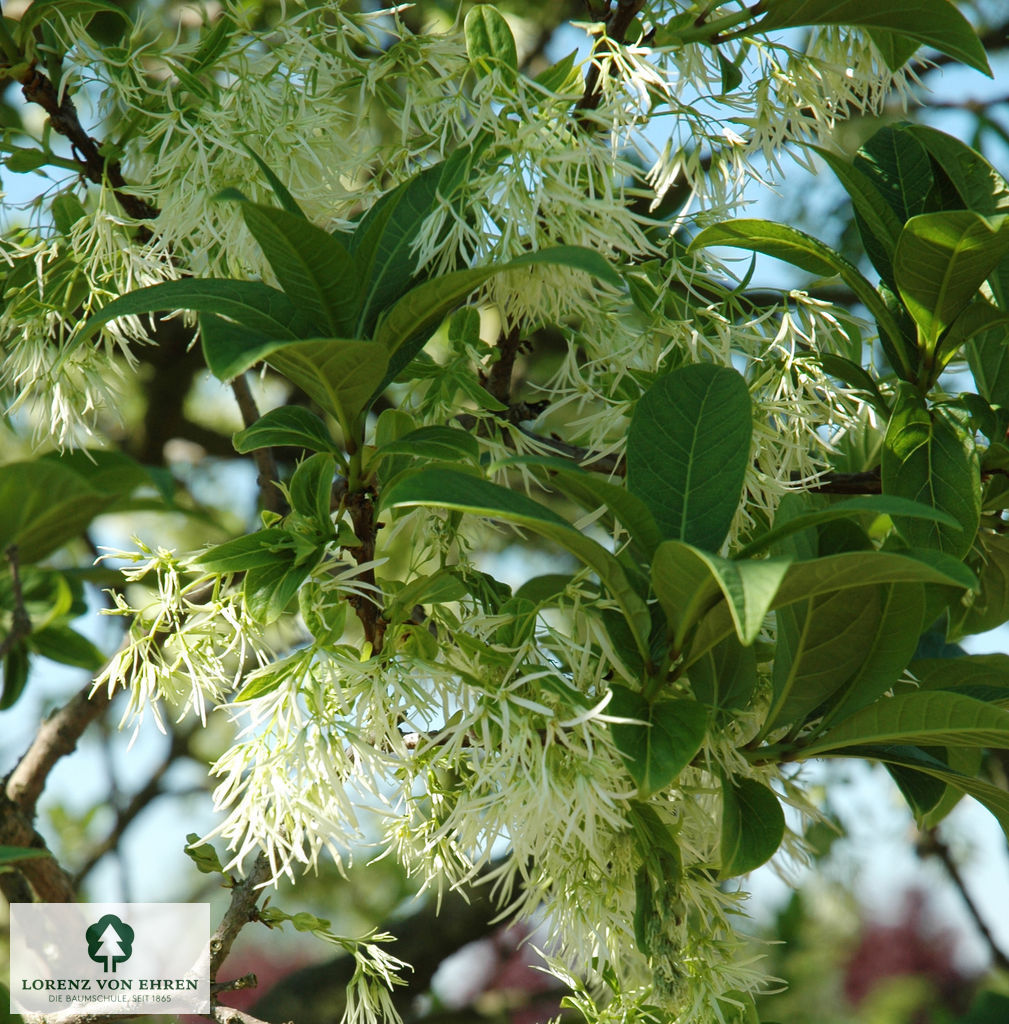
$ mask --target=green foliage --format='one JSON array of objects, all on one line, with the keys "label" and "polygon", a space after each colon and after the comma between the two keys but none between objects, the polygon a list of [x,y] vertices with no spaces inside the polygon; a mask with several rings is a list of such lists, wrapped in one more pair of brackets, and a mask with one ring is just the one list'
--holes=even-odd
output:
[{"label": "green foliage", "polygon": [[[57,396],[76,383],[87,406],[116,369],[147,397],[188,387],[199,365],[225,383],[258,368],[271,409],[260,416],[237,381],[244,429],[227,426],[235,453],[255,456],[264,509],[246,530],[232,508],[179,553],[144,542],[112,599],[129,632],[98,682],[134,688],[131,714],[160,698],[180,712],[223,707],[240,722],[216,766],[223,834],[234,849],[266,848],[277,877],[330,851],[339,861],[364,833],[431,884],[469,881],[507,838],[511,851],[494,876],[522,910],[558,922],[571,1003],[595,1020],[734,1020],[755,1024],[759,973],[742,958],[722,885],[774,858],[785,837],[784,798],[807,823],[819,815],[796,764],[826,755],[884,762],[919,822],[931,828],[967,793],[1009,830],[1009,798],[989,773],[985,751],[1009,748],[1007,659],[921,657],[1009,621],[1008,451],[1009,185],[973,148],[934,129],[902,123],[880,127],[850,159],[827,148],[823,127],[842,109],[877,111],[894,71],[922,44],[990,74],[981,42],[949,0],[770,0],[757,5],[644,5],[630,28],[616,9],[587,62],[572,54],[530,79],[524,38],[493,5],[471,5],[454,29],[422,35],[327,2],[260,28],[236,6],[151,58],[173,76],[137,105],[143,48],[126,35],[102,63],[123,138],[106,143],[108,197],[66,186],[48,203],[53,239],[12,238],[4,286],[14,382],[36,377]],[[2,709],[25,692],[36,655],[97,672],[103,655],[74,628],[89,570],[68,568],[94,518],[113,511],[177,512],[175,482],[114,450],[19,458],[0,466]],[[710,222],[783,134],[820,157],[848,193],[865,260],[850,259],[796,226],[748,218]],[[816,279],[840,279],[874,324],[794,292],[778,304],[725,277],[707,251],[722,245],[783,260]],[[38,2],[0,41],[11,69],[42,57],[53,75],[102,4]],[[261,922],[317,934],[355,956],[363,1019],[392,1018],[393,958],[331,932],[326,918],[265,908]],[[675,109],[690,146],[673,141],[652,168],[637,167],[638,131],[661,109]],[[9,171],[58,166],[45,135],[26,148],[4,140]],[[195,391],[165,427],[210,443]],[[200,872],[223,874],[219,856],[193,834],[188,852]],[[513,587],[495,557],[520,551],[530,577]],[[137,373],[138,336],[172,339]],[[123,168],[155,176],[147,192],[115,185]],[[142,419],[124,402],[130,430],[158,438],[156,413]],[[800,53],[780,30],[828,27]],[[695,104],[721,85],[724,118]],[[129,230],[109,219],[104,202],[124,204]],[[743,83],[793,82],[771,98]],[[152,325],[149,315],[183,311],[196,317]],[[660,220],[676,206],[675,233],[661,238]],[[681,187],[702,211],[694,228]],[[972,391],[947,373],[968,368]],[[173,157],[173,131],[191,149]],[[65,427],[78,411],[56,404]]]}]

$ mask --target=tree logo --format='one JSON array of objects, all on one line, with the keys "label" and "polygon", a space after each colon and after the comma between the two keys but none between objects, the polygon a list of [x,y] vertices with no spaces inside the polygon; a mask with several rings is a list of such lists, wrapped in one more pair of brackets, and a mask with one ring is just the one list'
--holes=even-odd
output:
[{"label": "tree logo", "polygon": [[132,954],[132,945],[134,938],[134,929],[113,914],[107,914],[86,929],[85,935],[90,959],[103,965],[105,973],[115,973],[117,964],[127,961]]}]

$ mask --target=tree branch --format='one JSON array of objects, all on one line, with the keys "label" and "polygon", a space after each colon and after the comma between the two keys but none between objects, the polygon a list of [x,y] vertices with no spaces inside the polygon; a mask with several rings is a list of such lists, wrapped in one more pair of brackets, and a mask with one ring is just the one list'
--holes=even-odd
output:
[{"label": "tree branch", "polygon": [[[257,480],[264,509],[282,515],[286,510],[286,505],[283,495],[278,486],[279,476],[276,461],[271,448],[259,448],[252,453],[258,470]],[[241,373],[230,382],[232,390],[239,407],[244,425],[247,429],[261,417],[250,388],[246,373]]]},{"label": "tree branch", "polygon": [[23,94],[27,101],[40,106],[48,114],[52,129],[70,141],[74,156],[84,176],[93,183],[101,185],[107,180],[124,211],[137,220],[150,220],[159,216],[160,210],[142,199],[124,190],[128,187],[118,161],[108,159],[101,154],[101,145],[86,133],[81,125],[74,102],[67,91],[61,97],[50,79],[33,64],[20,80]]},{"label": "tree branch", "polygon": [[259,911],[257,904],[261,894],[260,887],[271,875],[270,863],[265,853],[260,852],[246,877],[240,880],[233,879],[229,906],[210,941],[210,979],[212,983],[216,982],[218,973],[241,929],[247,924],[258,919]]},{"label": "tree branch", "polygon": [[[623,44],[627,30],[644,5],[644,0],[618,0],[616,7],[611,10],[605,22],[605,33],[598,43],[599,50],[610,51],[613,44]],[[602,97],[600,64],[593,59],[586,73],[583,95],[576,105],[576,110],[580,113],[597,109]],[[583,119],[579,117],[579,123],[584,123]]]}]

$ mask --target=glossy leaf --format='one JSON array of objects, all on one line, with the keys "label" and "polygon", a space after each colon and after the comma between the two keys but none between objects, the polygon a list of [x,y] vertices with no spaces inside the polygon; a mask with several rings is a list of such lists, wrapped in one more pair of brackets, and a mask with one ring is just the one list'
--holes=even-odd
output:
[{"label": "glossy leaf", "polygon": [[623,486],[609,482],[600,474],[584,469],[560,457],[525,455],[500,460],[495,466],[526,465],[538,466],[550,471],[549,484],[575,501],[589,512],[604,507],[627,531],[643,561],[649,561],[662,538],[654,518],[646,503]]},{"label": "glossy leaf", "polygon": [[823,243],[798,229],[769,221],[749,219],[737,219],[708,227],[700,232],[691,243],[690,249],[714,246],[727,246],[758,252],[782,260],[819,277],[832,277],[838,274],[871,313],[879,326],[881,341],[891,362],[905,377],[912,372],[911,362],[905,350],[900,327],[880,295],[852,263]]},{"label": "glossy leaf", "polygon": [[732,779],[722,778],[722,814],[720,852],[721,865],[719,877],[725,879],[744,874],[760,866],[772,857],[781,844],[785,826],[784,815],[777,797],[768,787],[752,779],[744,778]]},{"label": "glossy leaf", "polygon": [[438,426],[428,426],[411,431],[379,447],[372,458],[377,461],[391,455],[404,455],[424,459],[447,461],[476,461],[479,455],[479,443],[472,433],[457,428]]},{"label": "glossy leaf", "polygon": [[933,746],[984,746],[1000,749],[1009,749],[1009,711],[961,694],[939,690],[909,692],[877,701],[852,715],[820,737],[802,753],[807,756],[847,746],[886,744]]},{"label": "glossy leaf", "polygon": [[831,709],[825,721],[839,721],[884,695],[897,681],[914,655],[923,629],[926,604],[923,584],[889,584],[881,589],[878,623],[873,636],[863,649],[860,667],[831,698]]},{"label": "glossy leaf", "polygon": [[918,392],[905,386],[900,393],[885,436],[881,459],[881,483],[884,494],[900,496],[943,510],[956,520],[956,527],[944,523],[894,516],[894,523],[908,542],[914,546],[929,547],[961,557],[971,548],[980,520],[980,468],[972,440],[939,411],[927,409]]},{"label": "glossy leaf", "polygon": [[[244,140],[240,140],[240,144],[246,150],[263,173],[282,208],[289,213],[307,222],[307,217],[293,196],[279,178],[262,158]],[[230,18],[224,15],[217,25],[230,23]]]},{"label": "glossy leaf", "polygon": [[760,7],[767,12],[752,31],[766,32],[771,30],[818,25],[850,25],[892,32],[912,38],[992,77],[983,46],[968,21],[949,0],[875,0],[870,5],[863,0],[764,0]]},{"label": "glossy leaf", "polygon": [[[853,169],[862,174],[889,207],[898,221],[898,232],[909,219],[926,211],[928,198],[934,183],[933,172],[926,150],[913,135],[907,132],[903,124],[883,126],[860,147],[853,161]],[[894,248],[890,250],[891,261],[896,245],[895,239]]]},{"label": "glossy leaf", "polygon": [[638,788],[638,797],[645,798],[668,787],[699,751],[707,732],[707,713],[703,706],[689,699],[660,700],[650,703],[639,693],[614,683],[611,687],[612,698],[606,709],[607,716],[636,721],[610,722],[610,729],[615,745]]},{"label": "glossy leaf", "polygon": [[893,267],[895,278],[901,297],[919,326],[926,351],[933,352],[940,336],[964,309],[993,270],[1009,253],[1009,224],[1001,218],[991,220],[970,211],[945,211],[912,217],[904,226],[895,251]]},{"label": "glossy leaf", "polygon": [[292,541],[290,533],[281,527],[269,527],[212,547],[195,558],[194,562],[208,572],[222,574],[238,572],[288,561],[292,550]]},{"label": "glossy leaf", "polygon": [[756,538],[740,549],[735,557],[743,558],[764,550],[784,537],[828,522],[867,514],[877,516],[897,516],[928,521],[959,529],[959,521],[947,512],[929,506],[921,502],[890,495],[861,495],[852,498],[840,500],[823,509],[798,515]]},{"label": "glossy leaf", "polygon": [[322,531],[332,530],[331,511],[333,481],[335,473],[335,459],[330,453],[317,453],[301,461],[296,468],[288,485],[292,509],[299,514],[315,521]]},{"label": "glossy leaf", "polygon": [[301,215],[279,208],[245,201],[240,204],[243,219],[261,249],[283,291],[312,324],[314,334],[320,336],[351,337],[356,328],[357,298],[355,293],[358,271],[350,252],[336,237],[308,221]]},{"label": "glossy leaf", "polygon": [[359,337],[373,336],[380,317],[414,285],[417,268],[414,244],[427,218],[439,204],[449,201],[453,193],[468,176],[473,162],[483,147],[478,144],[457,150],[447,159],[423,170],[384,195],[366,212],[357,225],[350,244],[354,263],[354,277],[347,283],[348,295],[353,296],[357,317],[354,333]]},{"label": "glossy leaf", "polygon": [[314,339],[277,345],[266,357],[267,362],[303,390],[322,408],[338,420],[346,436],[353,436],[353,424],[365,409],[386,372],[387,358],[385,351],[373,342],[341,339]]},{"label": "glossy leaf", "polygon": [[1005,790],[962,773],[915,746],[888,745],[881,744],[877,746],[848,747],[841,750],[818,753],[812,756],[836,756],[868,758],[891,764],[903,765],[920,772],[934,776],[977,800],[996,817],[1005,835],[1009,838],[1009,795]]},{"label": "glossy leaf", "polygon": [[548,508],[521,494],[472,476],[445,469],[426,469],[400,479],[382,494],[382,506],[388,508],[421,506],[447,508],[518,523],[560,544],[594,570],[623,611],[642,655],[647,657],[651,621],[645,604],[631,586],[622,567],[616,558],[595,541],[581,534]]},{"label": "glossy leaf", "polygon": [[[976,576],[958,560],[942,553],[918,551],[902,554],[880,551],[853,551],[807,560],[792,562],[788,567],[771,603],[769,611],[818,595],[878,583],[928,583],[971,589],[977,584]],[[687,665],[700,657],[735,628],[728,606],[720,605],[708,614],[699,625],[687,659]]]},{"label": "glossy leaf", "polygon": [[248,570],[243,581],[243,592],[248,612],[263,624],[269,624],[281,616],[295,597],[301,585],[308,577],[317,559],[311,559],[296,565],[290,558],[282,562],[275,562]]},{"label": "glossy leaf", "polygon": [[302,406],[282,406],[268,412],[246,429],[234,434],[233,443],[236,451],[243,454],[262,448],[274,446],[300,447],[311,451],[332,452],[337,450],[328,429],[322,419]]},{"label": "glossy leaf", "polygon": [[892,260],[903,224],[880,193],[875,183],[859,169],[828,150],[817,147],[812,147],[830,168],[850,197],[861,237],[867,254],[883,280],[894,287]]},{"label": "glossy leaf", "polygon": [[648,506],[663,536],[715,552],[723,543],[740,500],[745,473],[750,461],[752,418],[750,396],[744,378],[734,369],[707,364],[690,364],[658,379],[639,400],[629,426],[627,445],[627,489]]},{"label": "glossy leaf", "polygon": [[[236,321],[259,339],[291,339],[310,336],[310,321],[282,291],[254,281],[223,279],[187,279],[165,282],[129,293],[114,300],[95,313],[76,333],[71,343],[74,347],[93,335],[103,324],[122,316],[146,314],[183,309],[219,315]],[[253,357],[238,369],[231,368],[236,354],[232,352],[220,355],[207,353],[208,366],[220,379],[228,379],[257,360]]]},{"label": "glossy leaf", "polygon": [[773,693],[764,728],[764,732],[789,723],[799,722],[831,697],[850,678],[856,674],[864,659],[866,650],[875,640],[882,615],[880,588],[872,585],[851,590],[830,592],[793,603],[779,610],[777,616],[778,631],[773,673]]},{"label": "glossy leaf", "polygon": [[748,645],[754,642],[788,569],[789,560],[785,558],[728,560],[676,541],[666,541],[657,548],[652,565],[652,585],[670,624],[672,644],[679,650],[691,628],[703,618],[722,598],[726,601],[732,623],[741,642]]}]

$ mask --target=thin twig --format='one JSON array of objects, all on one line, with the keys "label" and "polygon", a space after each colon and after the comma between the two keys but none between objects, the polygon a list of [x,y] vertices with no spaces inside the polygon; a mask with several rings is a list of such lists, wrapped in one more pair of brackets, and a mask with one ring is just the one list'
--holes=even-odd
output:
[{"label": "thin twig", "polygon": [[162,762],[153,772],[146,783],[130,800],[125,807],[117,809],[115,823],[106,836],[90,853],[84,864],[74,876],[74,884],[78,887],[103,857],[117,849],[124,833],[137,816],[151,803],[165,792],[161,783],[165,774],[174,763],[187,753],[189,742],[196,730],[190,729],[173,733],[170,748]]},{"label": "thin twig", "polygon": [[963,901],[978,930],[986,941],[995,963],[1001,970],[1009,970],[1009,956],[1001,949],[967,889],[958,865],[954,859],[948,846],[939,836],[937,828],[930,828],[919,838],[918,849],[921,854],[934,856],[941,862]]},{"label": "thin twig", "polygon": [[210,941],[210,981],[215,983],[217,974],[228,955],[236,938],[243,927],[250,922],[258,919],[259,910],[257,904],[261,892],[260,887],[271,875],[270,863],[265,854],[260,852],[245,879],[233,880],[229,906]]}]

